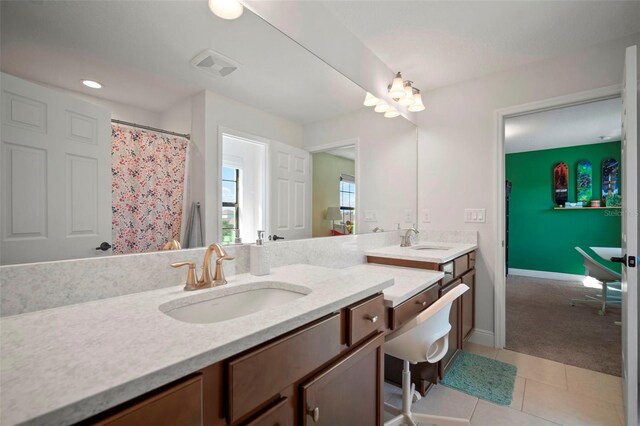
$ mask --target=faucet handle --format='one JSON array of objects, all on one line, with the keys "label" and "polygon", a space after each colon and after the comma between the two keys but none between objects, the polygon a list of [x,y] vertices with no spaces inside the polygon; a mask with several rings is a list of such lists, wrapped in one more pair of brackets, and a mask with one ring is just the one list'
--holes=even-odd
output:
[{"label": "faucet handle", "polygon": [[185,286],[185,290],[193,290],[197,288],[197,283],[195,269],[195,262],[178,262],[170,264],[174,268],[176,268],[185,266],[189,267]]}]

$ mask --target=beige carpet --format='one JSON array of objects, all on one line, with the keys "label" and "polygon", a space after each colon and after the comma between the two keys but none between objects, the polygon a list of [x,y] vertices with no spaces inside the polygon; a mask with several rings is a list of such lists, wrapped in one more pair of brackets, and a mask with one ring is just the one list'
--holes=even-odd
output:
[{"label": "beige carpet", "polygon": [[583,286],[581,282],[569,282],[508,275],[506,297],[506,348],[515,351],[621,377],[621,327],[615,325],[613,321],[620,321],[620,307],[609,307],[606,316],[597,315],[598,307],[591,305],[577,305],[572,307],[568,304],[572,298],[581,298],[586,294],[597,295],[600,290]]}]

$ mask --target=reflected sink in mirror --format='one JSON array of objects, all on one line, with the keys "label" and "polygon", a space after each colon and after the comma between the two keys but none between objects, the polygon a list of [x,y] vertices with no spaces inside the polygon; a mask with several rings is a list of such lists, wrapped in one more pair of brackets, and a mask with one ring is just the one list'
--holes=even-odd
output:
[{"label": "reflected sink in mirror", "polygon": [[[250,289],[240,289],[237,293],[218,295],[214,292],[203,296],[210,296],[204,299],[199,295],[166,303],[160,306],[160,310],[166,315],[179,321],[196,324],[206,324],[224,321],[240,317],[264,310],[282,305],[305,296],[311,293],[311,289],[301,286],[296,286],[286,283],[268,281],[253,284]],[[262,286],[258,288],[252,287],[256,284]],[[273,288],[273,285],[286,288]]]},{"label": "reflected sink in mirror", "polygon": [[410,247],[409,248],[413,250],[449,250],[452,248],[450,247],[441,246],[429,245],[419,245]]}]

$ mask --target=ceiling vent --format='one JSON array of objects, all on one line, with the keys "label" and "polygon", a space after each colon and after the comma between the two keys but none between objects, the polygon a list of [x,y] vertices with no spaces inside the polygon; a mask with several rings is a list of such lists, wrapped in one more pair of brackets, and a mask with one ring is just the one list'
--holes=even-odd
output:
[{"label": "ceiling vent", "polygon": [[210,49],[206,49],[191,60],[191,64],[197,68],[218,77],[226,77],[237,69],[241,65],[227,57]]}]

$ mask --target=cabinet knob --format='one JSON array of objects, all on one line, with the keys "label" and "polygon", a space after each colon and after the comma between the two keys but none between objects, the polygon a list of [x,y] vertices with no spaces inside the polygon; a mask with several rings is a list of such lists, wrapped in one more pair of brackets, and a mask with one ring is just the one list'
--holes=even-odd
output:
[{"label": "cabinet knob", "polygon": [[425,306],[427,305],[427,301],[416,301],[415,303],[420,305],[424,307]]},{"label": "cabinet knob", "polygon": [[376,323],[378,320],[378,316],[372,316],[368,315],[364,318],[366,319],[372,322],[372,323]]},{"label": "cabinet knob", "polygon": [[307,410],[307,414],[312,417],[313,421],[316,422],[320,419],[319,418],[320,412],[319,407],[315,407],[315,408]]}]

